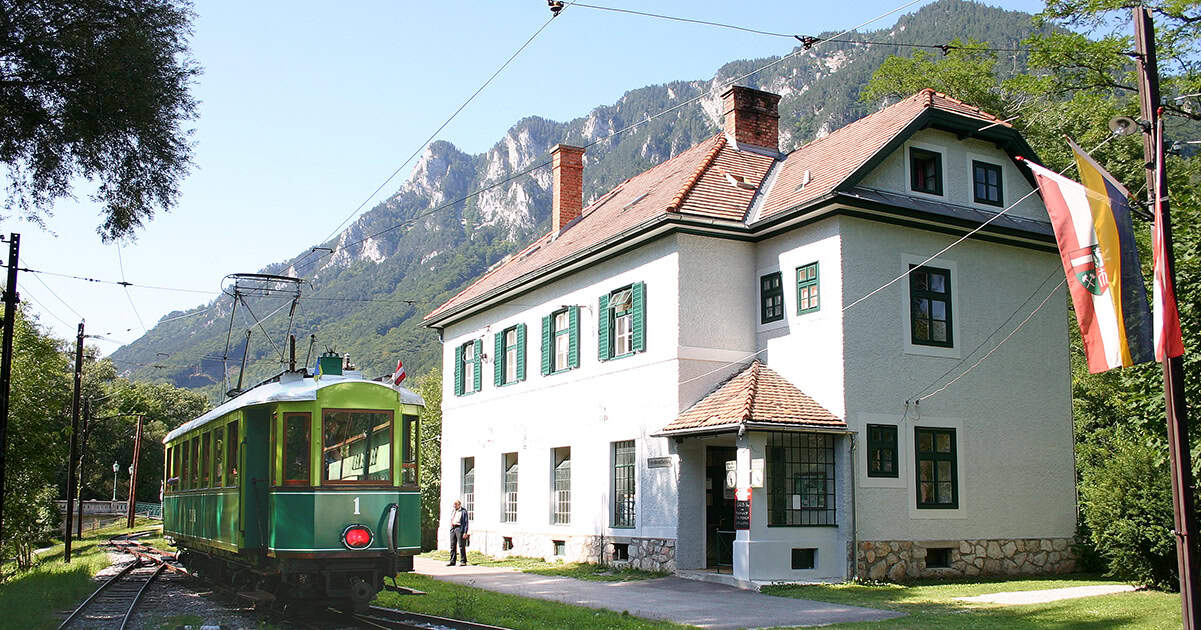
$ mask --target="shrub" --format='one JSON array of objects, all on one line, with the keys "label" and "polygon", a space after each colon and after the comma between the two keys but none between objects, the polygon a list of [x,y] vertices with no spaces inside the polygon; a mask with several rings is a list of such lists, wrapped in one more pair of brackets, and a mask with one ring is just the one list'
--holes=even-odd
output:
[{"label": "shrub", "polygon": [[1163,454],[1152,446],[1130,440],[1115,440],[1110,442],[1107,457],[1095,459],[1090,466],[1083,468],[1080,487],[1084,519],[1097,552],[1104,558],[1111,574],[1151,587],[1167,589],[1178,589],[1178,579],[1170,480],[1167,463]]}]

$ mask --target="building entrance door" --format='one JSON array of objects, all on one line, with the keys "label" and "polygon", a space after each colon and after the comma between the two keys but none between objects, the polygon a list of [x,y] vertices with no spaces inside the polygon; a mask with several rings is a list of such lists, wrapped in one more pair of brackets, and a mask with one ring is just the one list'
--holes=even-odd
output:
[{"label": "building entrance door", "polygon": [[736,447],[707,446],[706,452],[706,568],[732,572],[733,566],[733,544],[735,536],[734,522],[735,506],[735,491],[726,485],[727,469],[727,462],[736,460]]}]

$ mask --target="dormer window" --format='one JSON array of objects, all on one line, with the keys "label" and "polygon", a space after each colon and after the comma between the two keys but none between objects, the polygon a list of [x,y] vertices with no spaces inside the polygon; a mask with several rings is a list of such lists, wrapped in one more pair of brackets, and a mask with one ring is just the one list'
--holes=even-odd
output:
[{"label": "dormer window", "polygon": [[999,165],[973,160],[972,162],[974,197],[975,202],[989,205],[1004,206],[1003,197],[1002,170]]},{"label": "dormer window", "polygon": [[911,190],[918,192],[942,196],[943,190],[941,163],[941,154],[935,152],[917,148],[910,148],[910,166]]}]

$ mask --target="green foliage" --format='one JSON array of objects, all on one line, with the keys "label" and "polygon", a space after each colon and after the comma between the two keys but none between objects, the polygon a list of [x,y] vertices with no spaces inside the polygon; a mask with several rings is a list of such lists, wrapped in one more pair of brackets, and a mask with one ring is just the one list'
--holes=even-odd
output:
[{"label": "green foliage", "polygon": [[92,198],[103,205],[103,222],[97,230],[104,241],[129,236],[158,209],[170,209],[178,197],[180,181],[190,168],[191,142],[182,124],[196,116],[196,103],[187,90],[200,71],[189,57],[186,40],[191,31],[191,10],[187,3],[173,0],[135,0],[117,3],[100,0],[66,0],[50,3],[21,0],[1,0],[0,51],[0,161],[8,167],[9,193],[4,206],[38,222],[58,198],[70,197],[72,180],[83,177],[99,184]]},{"label": "green foliage", "polygon": [[1084,514],[1097,549],[1113,568],[1121,567],[1121,575],[1146,585],[1158,588],[1175,588],[1177,577],[1169,467],[1158,448],[1130,440],[1116,440],[1109,443],[1104,453],[1082,453],[1083,457],[1096,457],[1096,463],[1083,469],[1080,487],[1082,501],[1087,508]]},{"label": "green foliage", "polygon": [[17,557],[19,569],[29,569],[34,544],[45,539],[47,530],[57,522],[46,511],[48,501],[56,497],[52,487],[67,458],[65,446],[69,437],[70,374],[61,343],[48,335],[22,311],[18,309],[14,332],[10,403],[7,433],[8,439],[4,491],[4,519],[0,550],[4,558]]},{"label": "green foliage", "polygon": [[436,549],[439,523],[441,483],[442,381],[440,370],[434,368],[417,379],[415,391],[423,397],[425,408],[420,418],[419,482],[421,486],[421,528],[423,549]]},{"label": "green foliage", "polygon": [[964,43],[957,38],[950,43],[953,47],[945,56],[920,50],[909,57],[892,56],[885,60],[874,73],[871,80],[861,93],[860,100],[870,103],[894,101],[911,95],[925,88],[932,88],[991,112],[1003,112],[1005,102],[995,79],[981,81],[982,77],[996,77],[997,55],[983,48],[989,44],[975,40]]}]

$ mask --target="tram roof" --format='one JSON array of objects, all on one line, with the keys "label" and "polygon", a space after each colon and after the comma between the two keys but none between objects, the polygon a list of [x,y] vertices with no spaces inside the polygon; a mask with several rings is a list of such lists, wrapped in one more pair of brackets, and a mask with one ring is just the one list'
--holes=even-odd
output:
[{"label": "tram roof", "polygon": [[326,375],[318,379],[298,377],[293,380],[284,380],[268,383],[254,388],[218,406],[199,417],[185,423],[167,434],[162,441],[165,443],[238,409],[266,403],[288,401],[309,401],[316,400],[318,390],[335,385],[347,383],[365,383],[387,388],[397,392],[401,403],[424,406],[424,401],[420,395],[407,388],[377,381],[367,380],[357,376],[335,375]]}]

